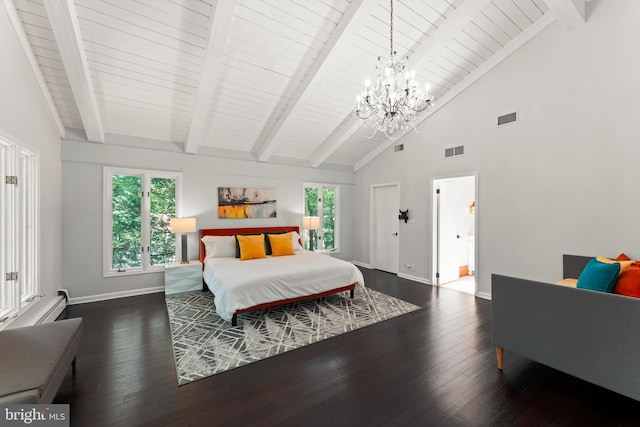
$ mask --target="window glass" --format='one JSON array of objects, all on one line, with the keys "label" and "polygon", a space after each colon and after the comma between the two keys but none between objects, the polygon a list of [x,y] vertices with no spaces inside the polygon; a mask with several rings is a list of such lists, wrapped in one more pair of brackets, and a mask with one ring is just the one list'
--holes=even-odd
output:
[{"label": "window glass", "polygon": [[323,196],[322,199],[322,209],[323,213],[322,222],[322,240],[324,249],[335,249],[335,188],[323,188],[322,191]]},{"label": "window glass", "polygon": [[305,190],[305,211],[304,216],[317,216],[318,192],[318,188],[314,187],[305,187],[304,192]]},{"label": "window glass", "polygon": [[112,269],[120,269],[134,267],[142,266],[141,213],[142,180],[140,176],[113,175],[112,181]]},{"label": "window glass", "polygon": [[20,202],[19,227],[20,257],[19,280],[21,287],[21,297],[23,301],[29,301],[38,293],[37,286],[37,262],[38,258],[37,247],[37,237],[36,233],[37,227],[36,178],[36,155],[26,150],[22,149],[20,155],[20,184],[18,188]]},{"label": "window glass", "polygon": [[176,180],[172,178],[151,178],[150,190],[150,259],[151,265],[163,264],[175,261],[175,234],[172,234],[170,228],[170,219],[176,217]]},{"label": "window glass", "polygon": [[339,250],[339,186],[328,184],[304,183],[304,216],[320,217],[320,228],[317,230],[303,230],[303,248],[310,249],[311,245],[310,239],[313,239],[313,248],[319,250]]}]

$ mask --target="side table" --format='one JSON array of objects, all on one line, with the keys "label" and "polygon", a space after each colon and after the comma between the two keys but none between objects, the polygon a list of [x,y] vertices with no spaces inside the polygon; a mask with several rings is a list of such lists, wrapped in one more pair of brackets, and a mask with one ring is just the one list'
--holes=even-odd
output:
[{"label": "side table", "polygon": [[179,262],[166,263],[164,267],[165,275],[165,294],[171,294],[202,289],[202,265],[199,260],[189,261],[189,264],[182,264]]}]

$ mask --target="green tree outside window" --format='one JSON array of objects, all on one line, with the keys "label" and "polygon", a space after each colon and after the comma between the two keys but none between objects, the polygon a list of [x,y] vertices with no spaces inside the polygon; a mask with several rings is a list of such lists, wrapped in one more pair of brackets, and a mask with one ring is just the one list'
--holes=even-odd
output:
[{"label": "green tree outside window", "polygon": [[141,270],[175,261],[175,235],[170,232],[170,219],[176,217],[177,181],[176,176],[154,176],[155,172],[135,172],[130,174],[120,173],[108,174],[111,186],[111,257],[108,270],[119,272]]},{"label": "green tree outside window", "polygon": [[[337,201],[337,196],[339,187],[334,185],[305,183],[304,186],[304,216],[319,216],[321,219],[321,228],[315,232],[317,240],[313,245],[318,249],[333,250],[338,248],[337,235],[338,235],[337,228],[338,221],[337,214],[338,210]],[[303,238],[303,245],[305,249],[309,249],[309,233],[305,232]]]}]

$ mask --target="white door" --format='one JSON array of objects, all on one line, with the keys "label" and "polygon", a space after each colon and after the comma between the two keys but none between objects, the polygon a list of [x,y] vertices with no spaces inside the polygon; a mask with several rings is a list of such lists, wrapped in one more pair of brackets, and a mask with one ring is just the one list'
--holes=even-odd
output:
[{"label": "white door", "polygon": [[455,220],[456,216],[453,209],[452,198],[453,184],[446,181],[439,181],[437,184],[436,194],[437,226],[437,241],[438,247],[436,276],[438,279],[438,284],[442,284],[454,281],[459,278],[458,247],[458,240]]},{"label": "white door", "polygon": [[399,190],[397,185],[372,186],[373,209],[372,228],[372,264],[374,268],[391,273],[397,274],[399,269],[399,222],[398,218],[399,212]]}]

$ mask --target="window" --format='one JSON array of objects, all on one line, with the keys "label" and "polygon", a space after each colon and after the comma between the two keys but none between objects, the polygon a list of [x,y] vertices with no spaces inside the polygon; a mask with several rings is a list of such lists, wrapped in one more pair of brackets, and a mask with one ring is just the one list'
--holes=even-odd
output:
[{"label": "window", "polygon": [[0,197],[0,280],[0,323],[14,316],[39,294],[38,268],[38,194],[37,177],[39,165],[38,155],[5,139],[0,137],[0,174],[2,178]]},{"label": "window", "polygon": [[178,211],[177,204],[181,175],[177,173],[123,169],[106,167],[104,174],[105,215],[104,232],[105,256],[105,276],[142,273],[161,270],[165,263],[175,261],[175,235],[170,233],[170,219],[176,216]]},{"label": "window", "polygon": [[[319,216],[321,225],[319,229],[315,231],[316,241],[313,246],[319,250],[327,250],[339,252],[339,186],[328,184],[304,183],[304,216]],[[303,243],[305,249],[309,249],[309,233],[303,233]]]}]

